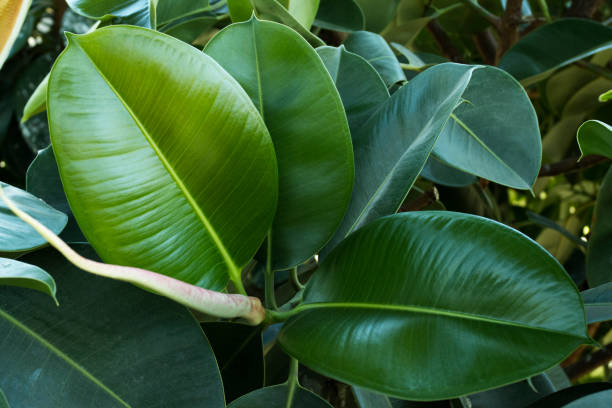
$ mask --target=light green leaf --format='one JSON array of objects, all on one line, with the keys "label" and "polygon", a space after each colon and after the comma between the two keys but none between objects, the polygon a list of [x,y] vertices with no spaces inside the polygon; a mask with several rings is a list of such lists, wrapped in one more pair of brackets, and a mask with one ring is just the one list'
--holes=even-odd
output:
[{"label": "light green leaf", "polygon": [[23,110],[23,115],[21,119],[21,123],[26,121],[33,116],[46,110],[46,105],[47,89],[49,76],[48,73],[41,82],[36,88],[33,93],[28,100]]},{"label": "light green leaf", "polygon": [[[288,390],[288,386],[284,384],[264,388],[254,391],[236,400],[227,406],[229,408],[285,408],[287,399]],[[296,387],[292,408],[331,408],[330,404],[317,395],[299,386]]]},{"label": "light green leaf", "polygon": [[325,29],[346,32],[361,30],[365,29],[365,18],[358,4],[353,0],[320,0],[319,6],[315,20],[314,25]]},{"label": "light green leaf", "polygon": [[[360,227],[377,218],[397,211],[425,164],[439,136],[468,85],[473,73],[478,67],[448,63],[435,66],[425,71],[403,86],[384,102],[360,128],[352,134],[355,157],[355,183],[349,207],[340,227],[321,255],[324,256],[347,235]],[[361,83],[353,83],[357,88]],[[345,87],[351,86],[348,82]]]},{"label": "light green leaf", "polygon": [[2,7],[0,9],[0,69],[8,57],[13,45],[17,39],[21,28],[27,16],[28,10],[32,0],[19,0],[17,1],[3,2]]},{"label": "light green leaf", "polygon": [[8,285],[34,289],[47,294],[52,297],[55,303],[59,305],[56,298],[56,287],[55,282],[49,274],[39,267],[11,259],[0,258],[0,285]]},{"label": "light green leaf", "polygon": [[581,151],[581,160],[584,156],[591,155],[602,155],[612,159],[612,126],[597,120],[589,120],[582,124],[578,130],[577,135],[577,141]]},{"label": "light green leaf", "polygon": [[612,207],[612,166],[608,171],[602,182],[597,199],[591,228],[592,234],[589,240],[588,244],[586,264],[586,270],[587,280],[590,287],[598,286],[612,281],[612,253],[610,250],[610,242],[612,242],[612,214],[610,210]]},{"label": "light green leaf", "polygon": [[270,227],[276,206],[277,190],[276,161],[272,142],[259,113],[236,81],[209,57],[191,46],[169,36],[138,27],[112,26],[81,36],[70,36],[69,45],[58,59],[51,73],[48,94],[48,110],[52,142],[62,180],[70,206],[87,239],[106,262],[151,270],[209,289],[223,289],[230,277],[237,288],[241,289],[240,270],[253,256]]},{"label": "light green leaf", "polygon": [[488,219],[460,213],[432,211],[397,214],[377,220],[352,234],[325,259],[307,285],[301,306],[288,313],[291,317],[283,326],[278,339],[284,350],[312,369],[341,381],[400,398],[414,400],[434,400],[451,398],[507,384],[537,374],[561,361],[580,344],[589,343],[581,299],[575,285],[559,263],[541,247],[518,231]]},{"label": "light green leaf", "polygon": [[304,27],[307,29],[310,29],[317,13],[319,6],[319,0],[286,0],[287,4],[287,9],[292,16]]},{"label": "light green leaf", "polygon": [[[206,339],[199,326],[187,309],[173,302],[125,283],[93,276],[76,269],[52,249],[46,249],[24,257],[25,261],[49,271],[57,281],[62,304],[57,308],[49,306],[46,295],[17,288],[0,287],[0,365],[4,374],[0,376],[0,386],[13,406],[58,408],[94,406],[107,407],[153,407],[163,402],[164,407],[184,407],[221,408],[225,406],[220,375],[214,356]],[[84,244],[77,248],[83,256],[95,257],[93,250]]]},{"label": "light green leaf", "polygon": [[600,95],[598,99],[601,102],[606,102],[610,100],[612,100],[612,89]]},{"label": "light green leaf", "polygon": [[[31,250],[45,245],[46,241],[32,228],[13,214],[4,201],[0,199],[0,254],[6,255],[10,253],[17,253]],[[38,220],[48,228],[57,234],[63,230],[68,220],[65,214],[52,208],[40,199],[24,191],[1,182],[0,183],[5,193],[12,201],[18,204],[21,209]]]},{"label": "light green leaf", "polygon": [[221,31],[206,46],[205,51],[219,62],[244,88],[260,111],[274,142],[278,162],[279,182],[278,207],[272,228],[272,257],[274,269],[287,269],[307,260],[329,240],[341,221],[350,199],[353,180],[353,155],[349,130],[341,100],[334,84],[317,54],[298,34],[283,25],[253,18],[247,22],[234,24]]},{"label": "light green leaf", "polygon": [[[251,0],[251,2],[255,8],[257,17],[261,19],[273,21],[286,25],[296,31],[302,36],[314,47],[322,46],[325,45],[323,41],[309,31],[309,29],[305,27],[281,4],[276,0]],[[292,0],[295,1],[306,1],[304,0]]]},{"label": "light green leaf", "polygon": [[524,85],[528,86],[545,78],[555,70],[601,51],[612,47],[612,28],[591,20],[582,19],[566,18],[542,26],[519,40],[500,60],[499,67],[510,73]]},{"label": "light green leaf", "polygon": [[383,79],[387,87],[399,82],[406,81],[406,78],[395,55],[382,36],[366,31],[358,31],[350,34],[343,43],[347,50],[363,57],[375,68]]},{"label": "light green leaf", "polygon": [[587,322],[590,323],[612,320],[612,281],[593,288],[586,290],[581,293],[585,308]]}]

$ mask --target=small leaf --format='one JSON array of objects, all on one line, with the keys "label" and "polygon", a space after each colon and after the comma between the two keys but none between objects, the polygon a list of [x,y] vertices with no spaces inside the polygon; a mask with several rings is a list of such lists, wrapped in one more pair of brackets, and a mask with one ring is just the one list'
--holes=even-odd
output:
[{"label": "small leaf", "polygon": [[358,4],[353,0],[320,0],[319,6],[315,20],[314,25],[325,29],[346,32],[362,30],[365,28],[365,18]]},{"label": "small leaf", "polygon": [[50,295],[58,306],[59,304],[56,298],[56,287],[55,282],[49,274],[39,267],[11,259],[0,258],[0,285],[9,285],[33,289]]},{"label": "small leaf", "polygon": [[602,155],[612,159],[612,126],[597,120],[589,120],[582,124],[578,130],[577,135],[577,139],[581,152],[581,160],[584,156],[591,155]]},{"label": "small leaf", "polygon": [[[7,253],[17,253],[31,250],[45,245],[46,241],[31,227],[12,213],[4,201],[0,199],[0,252],[6,256]],[[4,183],[0,182],[5,194],[21,208],[25,212],[38,220],[53,232],[57,234],[63,230],[66,225],[68,219],[65,214],[52,208],[40,199],[24,191]]]},{"label": "small leaf", "polygon": [[[277,386],[266,387],[252,392],[236,400],[227,406],[229,408],[285,408],[287,399],[288,389],[288,385],[275,385]],[[297,385],[293,401],[292,408],[331,408],[330,404],[317,395]]]},{"label": "small leaf", "polygon": [[539,373],[559,362],[579,345],[589,342],[581,299],[576,287],[561,265],[541,247],[518,231],[488,219],[460,213],[432,211],[397,214],[374,221],[349,236],[325,259],[307,285],[302,303],[283,326],[278,339],[284,350],[312,369],[343,382],[400,398],[412,400],[435,400],[456,397],[507,384]]},{"label": "small leaf", "polygon": [[48,73],[36,88],[33,93],[28,100],[23,110],[23,115],[21,119],[22,123],[26,121],[33,116],[46,110],[47,89],[49,76]]},{"label": "small leaf", "polygon": [[521,38],[500,60],[499,67],[510,73],[524,85],[528,86],[545,78],[555,70],[591,55],[612,47],[612,28],[591,20],[583,19],[568,18],[558,20],[550,24],[546,24]]},{"label": "small leaf", "polygon": [[21,28],[26,18],[32,0],[17,0],[3,3],[0,9],[0,69],[8,57],[13,45],[18,37]]},{"label": "small leaf", "polygon": [[610,100],[612,100],[612,89],[600,95],[598,99],[601,102],[606,102]]},{"label": "small leaf", "polygon": [[591,225],[592,234],[589,240],[588,244],[586,264],[586,270],[587,280],[590,287],[598,286],[612,281],[612,253],[610,250],[610,242],[612,242],[612,214],[610,210],[612,207],[612,166],[604,178],[600,188],[595,207],[592,226]]},{"label": "small leaf", "polygon": [[586,290],[581,293],[585,308],[587,323],[591,324],[597,322],[612,320],[612,281],[599,286]]}]

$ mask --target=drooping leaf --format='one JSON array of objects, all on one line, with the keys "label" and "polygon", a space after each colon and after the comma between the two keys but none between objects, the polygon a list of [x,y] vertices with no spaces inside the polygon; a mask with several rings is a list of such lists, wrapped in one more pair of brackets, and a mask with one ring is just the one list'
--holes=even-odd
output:
[{"label": "drooping leaf", "polygon": [[71,208],[87,239],[106,262],[152,270],[208,289],[222,289],[230,277],[240,289],[240,270],[253,256],[269,229],[276,204],[277,187],[276,162],[272,142],[259,113],[236,81],[210,58],[189,45],[165,35],[137,27],[111,26],[80,36],[70,36],[70,43],[55,65],[50,75],[48,109],[52,142],[64,188]]},{"label": "drooping leaf", "polygon": [[612,47],[612,28],[591,20],[584,19],[566,18],[542,26],[519,40],[500,60],[499,67],[510,73],[524,85],[528,86],[545,78],[556,69],[606,49]]},{"label": "drooping leaf", "polygon": [[366,31],[357,31],[350,34],[343,43],[347,50],[363,57],[374,67],[383,79],[387,87],[399,82],[406,81],[406,78],[395,55],[382,36]]},{"label": "drooping leaf", "polygon": [[186,15],[195,13],[199,11],[204,11],[208,9],[209,5],[209,0],[158,0],[157,5],[155,10],[156,14],[157,26],[161,26],[181,17]]},{"label": "drooping leaf", "polygon": [[362,57],[346,50],[344,46],[336,47],[325,46],[317,48],[318,53],[335,83],[341,98],[352,134],[356,134],[360,128],[369,118],[389,97],[389,93],[385,84],[374,68]]},{"label": "drooping leaf", "polygon": [[453,111],[453,116],[444,129],[434,149],[433,155],[458,169],[510,187],[521,189],[531,189],[540,169],[542,150],[538,119],[533,106],[521,85],[505,72],[494,67],[485,66],[475,71],[468,87],[462,96],[466,101]]},{"label": "drooping leaf", "polygon": [[[46,241],[32,228],[13,214],[4,201],[0,198],[0,253],[4,254],[28,251],[45,245]],[[38,220],[53,232],[57,234],[63,230],[67,222],[67,216],[63,213],[51,207],[40,199],[24,191],[4,183],[0,182],[5,194],[13,201],[18,204],[21,209]]]},{"label": "drooping leaf", "polygon": [[[609,406],[609,402],[607,405],[596,405],[597,396],[594,400],[585,399],[592,395],[597,395],[603,392],[608,392],[612,388],[612,384],[605,382],[589,383],[581,384],[569,387],[556,392],[538,400],[526,408],[556,408],[560,407],[587,408],[605,408]],[[571,405],[572,402],[576,402],[576,405]],[[588,401],[590,404],[583,404]]]},{"label": "drooping leaf", "polygon": [[587,245],[585,241],[583,241],[577,236],[569,231],[565,228],[554,221],[548,218],[538,214],[531,211],[527,211],[526,214],[529,220],[545,228],[548,228],[558,232],[577,246],[580,247],[586,247]]},{"label": "drooping leaf", "polygon": [[323,374],[342,381],[401,398],[415,400],[430,400],[451,398],[510,383],[538,373],[556,364],[582,343],[589,342],[580,295],[571,279],[555,259],[529,238],[506,226],[487,219],[461,213],[426,211],[398,214],[375,221],[352,234],[325,259],[307,285],[302,303],[282,328],[278,338],[283,349],[304,364]]},{"label": "drooping leaf", "polygon": [[238,324],[213,322],[202,324],[202,328],[211,345],[219,367],[223,381],[226,399],[228,403],[239,397],[264,386],[264,361],[261,328]]},{"label": "drooping leaf", "polygon": [[[236,400],[227,406],[229,408],[285,408],[287,399],[288,389],[287,385],[283,384],[264,388],[254,391]],[[331,408],[330,404],[315,394],[299,386],[296,387],[292,408]]]},{"label": "drooping leaf", "polygon": [[320,0],[319,6],[315,20],[314,25],[325,29],[348,32],[362,30],[365,28],[365,18],[358,4],[353,0]]},{"label": "drooping leaf", "polygon": [[27,17],[27,13],[31,3],[31,0],[19,0],[15,1],[7,1],[0,5],[0,69],[8,57],[13,45],[19,34],[22,25]]},{"label": "drooping leaf", "polygon": [[56,292],[56,287],[55,282],[49,274],[39,267],[11,259],[0,258],[0,285],[8,285],[34,289],[47,294],[52,297],[56,304],[58,303],[55,296]]},{"label": "drooping leaf", "polygon": [[94,20],[106,20],[116,17],[121,18],[123,23],[136,25],[149,28],[155,28],[156,18],[153,4],[154,0],[66,0],[70,8],[77,13]]},{"label": "drooping leaf", "polygon": [[341,100],[333,82],[316,52],[295,31],[276,23],[253,19],[247,22],[234,24],[224,29],[207,44],[205,51],[219,62],[244,88],[260,111],[274,143],[278,163],[279,181],[278,207],[271,232],[273,268],[287,269],[307,260],[329,240],[341,221],[350,199],[353,180],[353,155],[349,130]]},{"label": "drooping leaf", "polygon": [[603,321],[612,320],[612,281],[599,286],[586,290],[581,293],[585,308],[586,318],[588,324]]},{"label": "drooping leaf", "polygon": [[600,121],[594,120],[589,120],[582,124],[578,130],[577,135],[577,139],[581,152],[581,159],[585,156],[593,154],[596,155],[602,155],[612,159],[612,126]]},{"label": "drooping leaf", "polygon": [[[146,292],[129,284],[93,276],[78,270],[52,249],[46,249],[24,257],[25,261],[47,270],[57,281],[60,307],[50,306],[47,296],[18,288],[0,287],[0,340],[4,346],[0,349],[0,365],[5,375],[0,376],[0,385],[13,407],[59,407],[102,406],[106,407],[153,406],[162,404],[167,407],[195,407],[220,408],[225,406],[220,375],[211,349],[197,322],[185,308],[173,302]],[[95,257],[93,250],[84,244],[77,247],[84,256]]]},{"label": "drooping leaf", "polygon": [[612,166],[608,171],[602,182],[597,199],[591,228],[592,234],[589,240],[587,252],[586,267],[587,280],[590,287],[598,286],[612,281],[612,258],[610,255],[610,243],[612,239],[612,214],[610,210],[612,207]]},{"label": "drooping leaf", "polygon": [[[358,130],[352,134],[355,157],[355,183],[349,207],[340,227],[321,255],[324,256],[347,235],[358,228],[379,217],[391,214],[397,211],[425,164],[439,136],[468,85],[473,72],[477,67],[449,63],[438,65],[427,70],[402,87],[386,100]],[[352,86],[360,86],[356,83]]]}]

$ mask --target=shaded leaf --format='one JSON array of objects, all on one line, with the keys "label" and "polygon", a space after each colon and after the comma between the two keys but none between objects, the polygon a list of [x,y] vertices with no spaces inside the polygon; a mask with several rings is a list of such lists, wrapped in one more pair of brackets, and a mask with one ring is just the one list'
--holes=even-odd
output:
[{"label": "shaded leaf", "polygon": [[566,238],[572,242],[579,247],[586,247],[587,243],[554,221],[548,218],[538,214],[531,211],[525,211],[528,219],[541,226],[545,228],[549,228],[558,232],[562,234]]},{"label": "shaded leaf", "polygon": [[[594,396],[604,392],[611,393],[612,384],[601,382],[591,383],[581,384],[570,387],[549,395],[531,404],[528,408],[546,408],[571,407],[576,408],[580,407],[595,408],[605,408],[609,406],[609,402],[607,405],[595,405],[599,396],[592,399],[588,396],[592,395]],[[571,404],[573,402],[577,403],[575,405]],[[588,401],[588,405],[584,404]]]},{"label": "shaded leaf", "polygon": [[426,211],[398,214],[375,221],[352,234],[325,259],[309,282],[304,293],[304,302],[284,325],[278,337],[283,349],[304,364],[329,377],[389,395],[412,400],[433,400],[451,398],[510,383],[541,372],[559,362],[579,345],[589,342],[580,295],[571,279],[555,259],[528,237],[502,224],[480,217],[453,212]]},{"label": "shaded leaf", "polygon": [[610,242],[612,242],[612,214],[610,210],[612,207],[612,166],[606,174],[601,185],[597,199],[591,228],[592,234],[589,240],[588,245],[586,261],[586,268],[587,280],[591,288],[612,281],[612,253],[610,250]]},{"label": "shaded leaf", "polygon": [[0,408],[10,408],[10,406],[2,389],[0,389]]},{"label": "shaded leaf", "polygon": [[237,288],[241,288],[240,272],[256,252],[271,224],[276,204],[277,186],[276,163],[272,142],[259,113],[236,81],[209,57],[187,44],[168,36],[137,27],[111,26],[80,36],[70,36],[70,44],[55,64],[50,76],[48,110],[52,142],[63,185],[71,208],[85,236],[106,262],[152,270],[208,289],[222,289],[230,277]]},{"label": "shaded leaf", "polygon": [[494,389],[471,395],[467,397],[469,399],[471,408],[489,408],[493,407],[516,408],[523,408],[545,396],[554,393],[555,389],[546,375],[541,374],[530,378],[529,380],[525,380],[499,388]]},{"label": "shaded leaf", "polygon": [[[4,346],[0,349],[0,364],[7,375],[0,376],[0,386],[13,406],[77,407],[94,405],[107,407],[152,406],[162,404],[168,407],[225,407],[220,375],[211,349],[197,322],[183,306],[125,283],[93,276],[76,269],[52,249],[46,249],[24,257],[25,261],[47,270],[57,281],[60,307],[50,307],[48,299],[45,295],[16,288],[0,287],[0,340]],[[86,245],[79,245],[78,250],[84,256],[95,257],[95,253]]]},{"label": "shaded leaf", "polygon": [[151,28],[155,28],[155,11],[153,5],[153,0],[66,0],[70,8],[77,13],[85,17],[96,20],[107,20],[116,17],[121,18],[123,23],[136,25]]},{"label": "shaded leaf", "polygon": [[610,320],[612,320],[612,282],[609,282],[581,292],[582,297],[585,309],[587,323],[592,323]]},{"label": "shaded leaf", "polygon": [[577,135],[577,139],[581,152],[581,159],[585,156],[593,154],[596,155],[602,155],[612,159],[612,127],[609,125],[600,121],[594,120],[589,120],[582,124],[578,130]]},{"label": "shaded leaf", "polygon": [[366,29],[371,32],[381,32],[393,17],[399,0],[355,0],[361,9],[365,17]]},{"label": "shaded leaf", "polygon": [[316,52],[295,32],[281,24],[253,19],[247,22],[234,24],[224,29],[207,44],[205,51],[219,62],[244,88],[260,111],[273,140],[278,163],[279,183],[278,207],[271,232],[273,269],[287,269],[307,260],[329,240],[341,221],[350,199],[353,180],[353,157],[350,135],[342,103],[335,86]]},{"label": "shaded leaf", "polygon": [[10,259],[0,258],[0,285],[6,285],[15,286],[33,289],[47,294],[52,297],[56,304],[58,304],[57,300],[55,296],[56,292],[56,287],[55,282],[49,274],[39,267]]},{"label": "shaded leaf", "polygon": [[319,6],[315,20],[314,25],[325,29],[346,32],[362,30],[365,28],[365,18],[358,4],[353,0],[320,0]]},{"label": "shaded leaf", "polygon": [[421,173],[421,176],[437,184],[453,187],[462,187],[470,185],[476,182],[477,178],[473,175],[461,171],[448,165],[435,156],[431,155]]},{"label": "shaded leaf", "polygon": [[[228,408],[285,408],[287,399],[288,389],[287,385],[275,385],[277,386],[266,387],[252,392],[240,398],[228,405]],[[315,394],[299,386],[296,387],[292,408],[331,408],[330,404]]]}]

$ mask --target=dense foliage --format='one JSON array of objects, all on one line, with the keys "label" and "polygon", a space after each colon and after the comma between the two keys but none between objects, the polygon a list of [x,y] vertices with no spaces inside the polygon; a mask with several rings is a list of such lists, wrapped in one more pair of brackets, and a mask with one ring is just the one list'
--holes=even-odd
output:
[{"label": "dense foliage", "polygon": [[611,407],[612,275],[612,7],[599,0],[69,0],[0,1],[0,398],[0,407],[316,407]]}]

